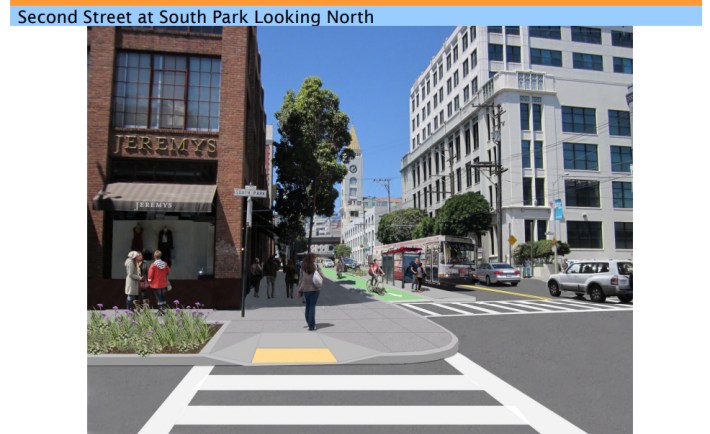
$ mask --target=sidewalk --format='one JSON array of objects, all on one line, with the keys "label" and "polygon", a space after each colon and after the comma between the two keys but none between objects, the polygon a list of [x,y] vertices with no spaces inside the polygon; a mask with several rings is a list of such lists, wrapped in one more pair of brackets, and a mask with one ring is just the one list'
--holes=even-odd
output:
[{"label": "sidewalk", "polygon": [[313,332],[307,329],[304,314],[304,306],[299,298],[287,299],[283,272],[278,274],[274,298],[268,299],[266,293],[266,280],[262,280],[258,298],[253,297],[253,292],[247,295],[245,305],[245,317],[241,317],[241,311],[205,311],[209,322],[220,322],[224,325],[199,354],[153,355],[143,357],[135,355],[88,355],[88,366],[144,365],[287,365],[310,364],[392,364],[413,363],[437,360],[454,355],[458,349],[458,340],[452,333],[431,321],[397,305],[397,301],[424,301],[443,296],[448,292],[436,289],[421,293],[412,293],[410,283],[403,290],[388,287],[388,294],[382,297],[364,291],[365,279],[348,275],[335,283],[335,270],[325,269],[326,278],[317,304],[316,315],[317,330]]}]

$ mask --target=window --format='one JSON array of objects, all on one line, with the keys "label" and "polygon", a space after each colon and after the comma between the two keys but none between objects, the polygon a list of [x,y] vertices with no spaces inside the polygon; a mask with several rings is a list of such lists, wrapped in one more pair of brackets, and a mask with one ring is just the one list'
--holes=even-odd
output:
[{"label": "window", "polygon": [[585,53],[578,53],[574,52],[573,55],[573,69],[582,69],[599,71],[603,71],[603,61],[601,55],[597,55]]},{"label": "window", "polygon": [[530,147],[530,141],[528,140],[522,140],[521,144],[522,162],[522,167],[525,168],[531,168]]},{"label": "window", "polygon": [[584,133],[596,134],[596,110],[592,108],[574,107],[568,106],[562,106],[562,110],[563,132]]},{"label": "window", "polygon": [[204,57],[169,55],[131,52],[119,52],[117,56],[114,82],[113,119],[114,126],[126,128],[158,128],[181,129],[200,131],[219,131],[221,59]]},{"label": "window", "polygon": [[477,49],[475,49],[471,54],[471,69],[475,68],[477,65]]},{"label": "window", "polygon": [[461,157],[460,146],[460,137],[458,134],[455,139],[456,158],[456,161],[460,161]]},{"label": "window", "polygon": [[443,64],[439,64],[439,68],[438,73],[440,79],[443,80]]},{"label": "window", "polygon": [[519,46],[508,45],[506,46],[507,62],[512,63],[521,63],[521,50]]},{"label": "window", "polygon": [[477,34],[476,33],[476,26],[470,26],[470,35],[471,41],[475,40]]},{"label": "window", "polygon": [[352,196],[357,196],[358,191],[357,188],[350,188],[349,191],[349,195]]},{"label": "window", "polygon": [[612,45],[615,46],[626,47],[633,48],[633,33],[629,32],[618,31],[612,30],[611,33],[612,41]]},{"label": "window", "polygon": [[449,53],[446,57],[447,72],[451,67],[451,54]]},{"label": "window", "polygon": [[438,94],[434,94],[434,98],[433,103],[434,101],[433,107],[436,108],[438,104]]},{"label": "window", "polygon": [[554,66],[562,67],[562,58],[561,51],[540,49],[536,48],[531,48],[530,51],[531,60],[531,64]]},{"label": "window", "polygon": [[502,26],[488,26],[488,33],[490,34],[492,33],[501,34],[503,33]]},{"label": "window", "polygon": [[609,134],[619,136],[631,136],[631,130],[630,111],[625,111],[609,110]]},{"label": "window", "polygon": [[534,206],[541,206],[544,204],[545,194],[545,178],[535,178],[535,199]]},{"label": "window", "polygon": [[466,50],[468,47],[468,35],[467,33],[463,33],[462,36],[461,41],[462,39],[462,52]]},{"label": "window", "polygon": [[358,181],[357,178],[353,177],[352,176],[349,180],[349,182],[351,186],[356,185]]},{"label": "window", "polygon": [[477,92],[478,90],[478,84],[477,77],[476,77],[472,80],[471,84],[472,94]]},{"label": "window", "polygon": [[471,187],[472,183],[472,168],[471,163],[466,163],[466,185],[467,187]]},{"label": "window", "polygon": [[470,128],[469,130],[468,128],[464,130],[464,137],[465,149],[466,155],[470,155],[471,151]]},{"label": "window", "polygon": [[529,104],[527,103],[520,103],[520,114],[521,130],[530,130],[530,113]]},{"label": "window", "polygon": [[453,112],[452,109],[452,104],[450,101],[447,105],[447,117],[451,117]]},{"label": "window", "polygon": [[469,69],[469,60],[467,59],[465,60],[464,60],[462,68],[463,68],[462,77],[464,77],[464,78],[468,75]]},{"label": "window", "polygon": [[452,89],[452,79],[450,78],[448,79],[447,80],[447,95],[449,95],[451,93]]},{"label": "window", "polygon": [[437,118],[435,115],[434,120],[434,130],[436,130],[439,126],[438,116]]},{"label": "window", "polygon": [[456,96],[454,99],[454,110],[458,111],[460,106],[459,103],[459,96]]},{"label": "window", "polygon": [[602,249],[602,222],[586,221],[567,221],[567,237],[570,248],[583,248]]},{"label": "window", "polygon": [[489,60],[494,61],[503,61],[503,45],[499,44],[489,44],[488,47]]},{"label": "window", "polygon": [[431,92],[430,86],[430,82],[428,78],[426,81],[426,94],[430,94]]},{"label": "window", "polygon": [[613,200],[614,208],[633,208],[633,197],[632,182],[619,182],[615,181],[612,182],[613,196]]},{"label": "window", "polygon": [[540,169],[544,168],[543,161],[543,142],[541,141],[535,141],[534,144],[534,157],[535,167],[536,169]]},{"label": "window", "polygon": [[436,152],[434,157],[435,167],[435,173],[438,174],[440,169],[439,168],[439,156],[438,152]]},{"label": "window", "polygon": [[433,82],[434,86],[436,86],[438,81],[438,75],[436,71],[434,71],[433,76]]},{"label": "window", "polygon": [[475,166],[480,162],[479,156],[474,159],[474,181],[476,184],[480,183],[480,175],[479,168]]},{"label": "window", "polygon": [[532,178],[527,177],[523,177],[523,205],[528,206],[532,205]]},{"label": "window", "polygon": [[597,44],[601,44],[601,29],[599,28],[582,27],[576,26],[572,26],[572,41]]},{"label": "window", "polygon": [[631,166],[633,162],[632,153],[632,147],[624,146],[611,146],[611,168],[612,172],[631,172]]},{"label": "window", "polygon": [[458,86],[459,82],[459,72],[457,71],[455,71],[453,77],[453,85],[454,87]]},{"label": "window", "polygon": [[415,100],[416,99],[412,98],[411,103],[411,108],[412,114],[415,110]]},{"label": "window", "polygon": [[633,249],[633,222],[614,222],[615,230],[615,237],[616,249]]},{"label": "window", "polygon": [[597,144],[573,143],[564,143],[564,168],[567,170],[598,170]]},{"label": "window", "polygon": [[458,45],[457,45],[453,47],[453,62],[456,62],[458,59]]},{"label": "window", "polygon": [[439,101],[442,102],[443,102],[444,97],[443,92],[443,85],[439,90]]},{"label": "window", "polygon": [[561,40],[561,33],[560,26],[529,26],[530,37],[535,37],[548,39],[552,39]]},{"label": "window", "polygon": [[571,207],[585,207],[600,208],[599,181],[581,180],[571,180],[565,179],[565,196],[566,206]]},{"label": "window", "polygon": [[437,203],[440,202],[440,180],[436,180],[435,182],[436,188],[436,199]]},{"label": "window", "polygon": [[444,113],[443,109],[442,109],[439,114],[439,124],[442,125],[443,125],[444,121]]},{"label": "window", "polygon": [[542,112],[542,108],[541,104],[533,104],[533,130],[536,131],[542,131],[541,124]]},{"label": "window", "polygon": [[461,168],[457,168],[456,171],[457,187],[457,191],[460,193],[462,189],[462,183],[461,172]]},{"label": "window", "polygon": [[520,27],[518,26],[505,26],[505,31],[507,35],[520,35]]},{"label": "window", "polygon": [[358,211],[350,211],[350,217],[358,217],[359,215]]},{"label": "window", "polygon": [[613,60],[613,68],[615,73],[633,74],[633,59],[626,58],[614,57]]},{"label": "window", "polygon": [[468,85],[464,87],[463,94],[463,102],[465,103],[469,100],[470,96],[469,86]]}]

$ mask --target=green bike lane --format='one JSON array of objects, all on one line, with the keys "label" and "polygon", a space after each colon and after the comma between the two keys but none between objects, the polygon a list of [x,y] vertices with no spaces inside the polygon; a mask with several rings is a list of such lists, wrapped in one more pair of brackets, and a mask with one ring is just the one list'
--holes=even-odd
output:
[{"label": "green bike lane", "polygon": [[379,295],[375,293],[367,291],[367,283],[370,276],[357,276],[350,273],[342,273],[342,277],[338,280],[336,269],[321,267],[321,271],[323,271],[324,275],[335,282],[354,288],[358,289],[380,300],[390,302],[413,301],[420,301],[426,299],[406,290],[398,289],[390,285],[383,285],[387,291],[384,295]]}]

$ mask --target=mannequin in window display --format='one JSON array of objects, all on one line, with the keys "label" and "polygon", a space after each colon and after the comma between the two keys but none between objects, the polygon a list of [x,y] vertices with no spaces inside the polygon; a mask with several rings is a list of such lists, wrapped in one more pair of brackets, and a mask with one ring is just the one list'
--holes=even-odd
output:
[{"label": "mannequin in window display", "polygon": [[171,257],[173,246],[173,239],[171,230],[165,224],[159,233],[158,246],[158,250],[162,251],[162,259],[170,266],[172,265],[171,261]]},{"label": "mannequin in window display", "polygon": [[142,252],[143,250],[143,240],[142,236],[143,232],[143,229],[140,223],[136,223],[133,229],[133,237],[131,247],[131,251]]}]

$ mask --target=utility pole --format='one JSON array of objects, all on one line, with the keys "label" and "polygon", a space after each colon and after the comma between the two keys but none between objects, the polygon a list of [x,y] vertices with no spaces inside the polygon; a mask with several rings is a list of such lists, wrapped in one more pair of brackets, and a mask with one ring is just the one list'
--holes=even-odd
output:
[{"label": "utility pole", "polygon": [[474,168],[484,168],[493,169],[497,177],[496,211],[497,213],[497,253],[500,263],[503,259],[502,242],[502,228],[503,224],[502,201],[502,174],[509,169],[502,168],[502,160],[501,125],[502,127],[501,115],[504,113],[500,104],[496,105],[471,105],[474,107],[486,107],[494,110],[494,130],[492,134],[492,139],[496,145],[496,162],[487,162],[471,163]]},{"label": "utility pole", "polygon": [[390,186],[391,178],[375,178],[374,181],[377,182],[384,182],[386,186],[387,191],[388,203],[388,214],[391,213],[391,205]]}]

